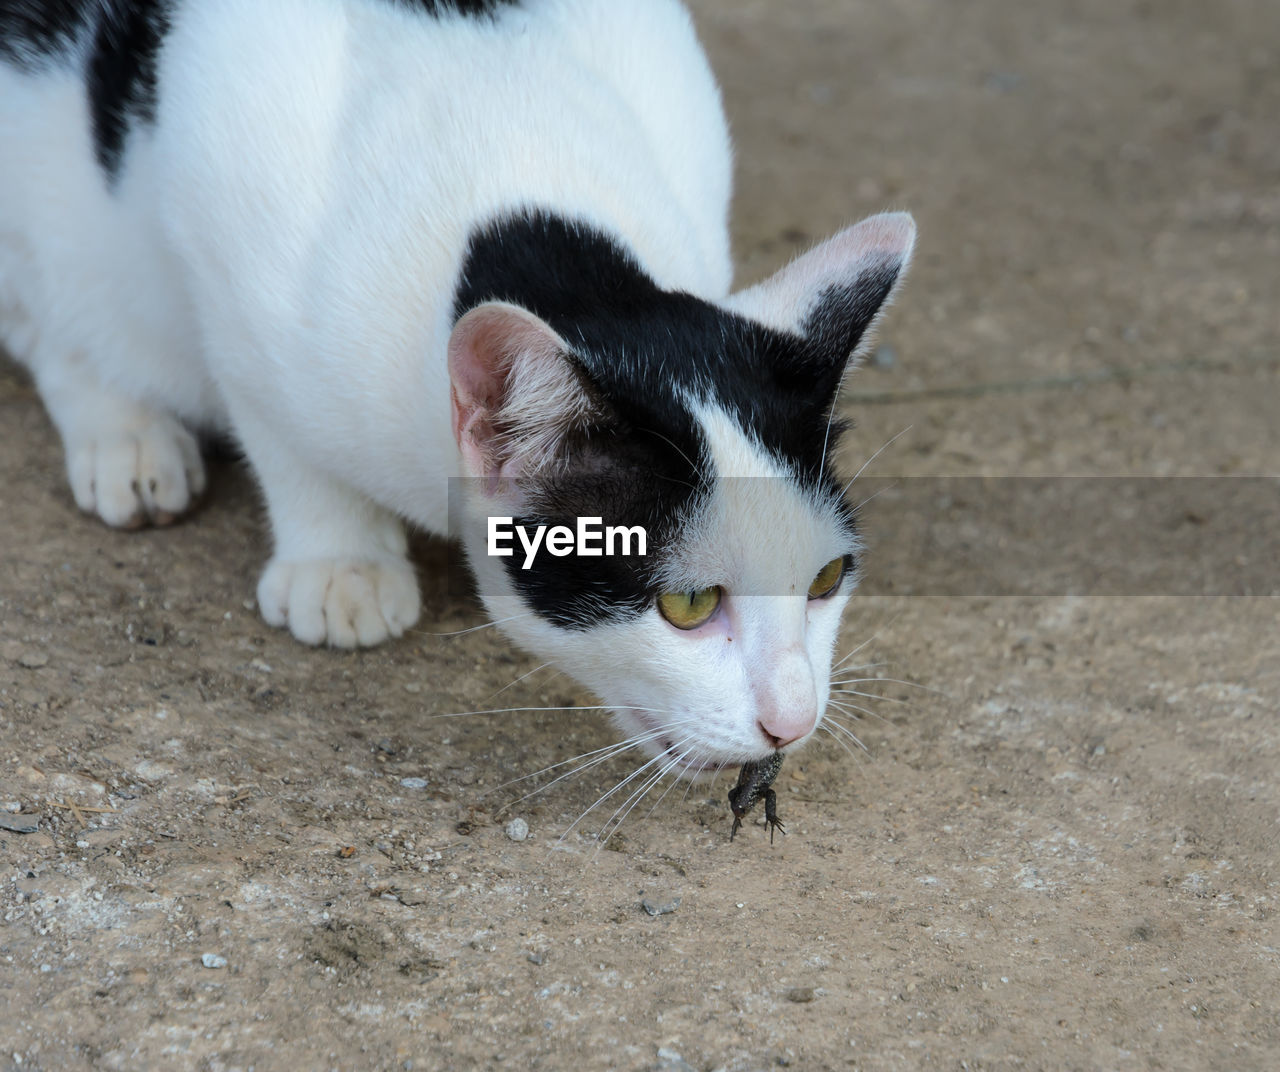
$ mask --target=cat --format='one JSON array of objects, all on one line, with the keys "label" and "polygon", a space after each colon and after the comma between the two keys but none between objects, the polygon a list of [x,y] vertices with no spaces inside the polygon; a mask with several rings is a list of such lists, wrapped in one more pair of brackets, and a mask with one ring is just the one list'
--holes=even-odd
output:
[{"label": "cat", "polygon": [[[229,433],[244,451],[266,500],[274,548],[256,589],[262,617],[306,643],[364,647],[401,635],[420,618],[419,592],[406,551],[406,524],[449,533],[451,484],[465,504],[457,524],[486,609],[512,640],[597,692],[627,742],[680,775],[719,769],[799,747],[823,720],[839,619],[858,577],[858,533],[831,463],[842,425],[833,419],[839,385],[906,270],[916,234],[910,215],[887,212],[845,229],[757,285],[733,292],[728,228],[732,153],[719,91],[685,8],[666,0],[0,0],[0,342],[28,368],[62,441],[75,504],[112,526],[165,525],[183,514],[206,486],[198,434]],[[496,556],[485,543],[488,518],[568,518],[576,512],[646,522],[646,556]]]}]

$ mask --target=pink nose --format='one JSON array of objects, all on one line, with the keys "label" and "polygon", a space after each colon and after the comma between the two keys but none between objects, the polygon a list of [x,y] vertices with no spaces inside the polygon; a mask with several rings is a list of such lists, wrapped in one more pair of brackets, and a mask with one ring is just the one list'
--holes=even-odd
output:
[{"label": "pink nose", "polygon": [[772,712],[759,719],[758,725],[770,747],[780,749],[804,737],[815,729],[815,715],[812,710],[802,713],[792,710],[783,712]]}]

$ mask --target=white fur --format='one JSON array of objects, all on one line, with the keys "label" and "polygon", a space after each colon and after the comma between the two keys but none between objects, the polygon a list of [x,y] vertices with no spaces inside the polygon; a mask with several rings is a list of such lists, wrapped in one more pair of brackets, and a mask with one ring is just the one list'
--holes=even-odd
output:
[{"label": "white fur", "polygon": [[[204,473],[190,428],[231,431],[244,447],[266,496],[275,548],[257,589],[263,617],[309,643],[371,645],[411,627],[420,612],[403,523],[448,531],[448,479],[466,473],[451,427],[448,352],[456,275],[471,229],[503,211],[538,204],[620,236],[659,285],[727,302],[731,277],[727,223],[732,159],[718,92],[685,10],[674,0],[547,0],[488,19],[427,17],[383,0],[182,0],[160,60],[157,122],[132,130],[117,181],[109,187],[94,157],[83,85],[72,64],[52,63],[33,75],[0,62],[0,341],[29,366],[64,442],[75,502],[114,526],[173,519],[204,489]],[[544,622],[504,591],[494,560],[472,554],[490,609],[517,641],[557,662],[615,706],[627,731],[650,734],[649,748],[684,747],[687,768],[757,758],[766,747],[760,726],[803,738],[821,716],[839,613],[848,594],[811,604],[803,594],[813,576],[835,553],[832,524],[776,480],[757,481],[758,502],[742,485],[726,484],[695,527],[680,584],[709,575],[731,588],[718,626],[681,634],[651,610],[634,622],[572,633]],[[777,475],[755,446],[721,412],[704,410],[719,473]],[[775,292],[747,291],[734,308],[789,327],[817,279],[800,271]]]}]

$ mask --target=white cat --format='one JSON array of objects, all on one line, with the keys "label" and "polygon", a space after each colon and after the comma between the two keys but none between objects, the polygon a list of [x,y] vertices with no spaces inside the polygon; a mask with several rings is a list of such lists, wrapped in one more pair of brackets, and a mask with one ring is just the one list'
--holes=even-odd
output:
[{"label": "white cat", "polygon": [[[823,717],[838,620],[855,581],[853,519],[829,463],[838,432],[830,420],[841,375],[906,268],[915,228],[906,214],[876,216],[842,232],[760,285],[732,294],[728,220],[732,156],[717,89],[684,8],[667,0],[0,0],[0,339],[30,369],[63,442],[75,502],[114,527],[173,521],[205,487],[196,432],[229,432],[241,444],[266,495],[275,547],[256,590],[264,618],[310,644],[371,645],[405,632],[420,615],[404,524],[447,532],[451,481],[462,504],[461,532],[486,606],[512,638],[597,691],[629,739],[679,773],[732,765],[801,743]],[[496,514],[543,521],[598,514],[647,528],[649,554],[618,557],[490,556],[486,520]]]}]

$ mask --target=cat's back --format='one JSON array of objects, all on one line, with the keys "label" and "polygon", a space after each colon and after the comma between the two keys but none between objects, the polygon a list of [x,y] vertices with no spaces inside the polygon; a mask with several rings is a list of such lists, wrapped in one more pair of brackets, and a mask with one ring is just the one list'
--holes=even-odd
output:
[{"label": "cat's back", "polygon": [[[727,229],[731,157],[718,91],[687,14],[679,0],[16,0],[0,0],[0,304],[23,315],[0,315],[0,333],[15,345],[22,322],[103,323],[121,319],[114,310],[149,296],[136,315],[151,337],[145,346],[121,343],[121,353],[172,352],[193,336],[179,278],[203,321],[239,324],[259,349],[289,324],[301,349],[317,341],[341,355],[374,332],[409,353],[438,342],[452,305],[452,292],[471,234],[497,216],[533,206],[584,221],[623,238],[659,283],[716,298],[727,292],[731,276]],[[68,296],[95,306],[90,315],[63,315]],[[178,407],[185,412],[207,409],[202,396]],[[159,369],[139,375],[150,385],[167,375]]]},{"label": "cat's back", "polygon": [[338,204],[357,216],[367,206],[364,226],[399,234],[412,216],[442,244],[512,206],[539,204],[610,225],[639,241],[665,216],[685,234],[706,235],[705,259],[717,261],[713,274],[727,287],[727,256],[719,237],[726,224],[731,158],[719,93],[686,11],[676,0],[287,0],[177,0],[170,48],[161,59],[160,125],[172,128],[174,163],[188,168],[179,189],[212,176],[241,205],[238,186],[276,193],[273,219],[317,219]]}]

